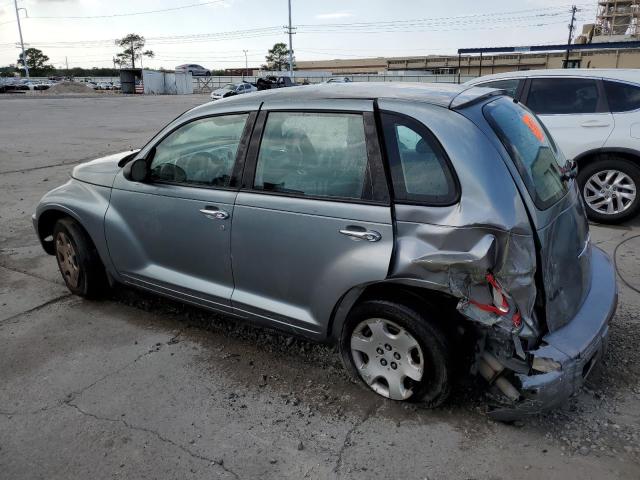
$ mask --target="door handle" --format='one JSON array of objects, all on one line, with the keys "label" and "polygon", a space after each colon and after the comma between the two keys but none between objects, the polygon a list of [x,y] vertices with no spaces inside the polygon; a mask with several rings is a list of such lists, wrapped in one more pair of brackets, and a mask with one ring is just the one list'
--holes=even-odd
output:
[{"label": "door handle", "polygon": [[208,207],[198,210],[208,218],[222,220],[229,218],[230,214],[226,211],[215,207]]},{"label": "door handle", "polygon": [[354,230],[348,228],[339,230],[339,233],[353,238],[355,240],[365,240],[371,242],[376,242],[381,239],[381,235],[379,232],[372,230]]},{"label": "door handle", "polygon": [[582,127],[608,127],[610,123],[606,122],[602,122],[597,120],[593,120],[589,121],[586,121],[582,123],[581,124]]}]

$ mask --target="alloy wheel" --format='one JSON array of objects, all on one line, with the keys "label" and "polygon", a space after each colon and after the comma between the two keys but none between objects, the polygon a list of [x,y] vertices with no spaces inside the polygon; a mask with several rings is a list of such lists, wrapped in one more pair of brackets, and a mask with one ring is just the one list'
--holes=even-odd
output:
[{"label": "alloy wheel", "polygon": [[68,284],[74,288],[78,288],[80,270],[75,249],[68,236],[64,232],[59,232],[56,239],[56,255],[58,262],[59,268]]},{"label": "alloy wheel", "polygon": [[380,395],[395,400],[407,400],[413,393],[413,387],[422,380],[424,371],[424,355],[418,342],[412,334],[394,322],[379,318],[372,318],[360,322],[353,331],[350,341],[351,353],[355,366],[360,376],[370,388]]},{"label": "alloy wheel", "polygon": [[600,214],[607,215],[612,215],[621,213],[627,210],[634,203],[637,193],[637,187],[632,178],[622,171],[610,169],[611,170],[602,170],[595,173],[588,179],[584,185],[583,192],[584,200],[588,207]]}]

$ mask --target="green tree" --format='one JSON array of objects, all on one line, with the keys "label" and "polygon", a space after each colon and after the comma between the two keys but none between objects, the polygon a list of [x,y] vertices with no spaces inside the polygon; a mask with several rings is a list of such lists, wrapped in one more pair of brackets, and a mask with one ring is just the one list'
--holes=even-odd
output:
[{"label": "green tree", "polygon": [[[55,67],[46,63],[49,61],[49,57],[40,50],[35,48],[29,48],[25,50],[27,60],[26,61],[29,71],[32,76],[43,76],[54,70]],[[20,53],[17,62],[18,66],[24,68],[24,64],[25,64],[22,53]]]},{"label": "green tree", "polygon": [[121,67],[128,67],[135,68],[136,59],[140,59],[144,56],[152,59],[155,55],[152,50],[143,50],[146,42],[144,37],[136,34],[129,34],[124,37],[115,41],[116,45],[124,49],[124,50],[116,55],[115,63]]},{"label": "green tree", "polygon": [[289,50],[285,43],[276,43],[273,48],[268,51],[268,55],[265,57],[267,64],[268,69],[276,71],[280,71],[286,69],[289,63]]},{"label": "green tree", "polygon": [[0,77],[13,77],[16,72],[16,68],[15,65],[8,65],[10,66],[0,67]]}]

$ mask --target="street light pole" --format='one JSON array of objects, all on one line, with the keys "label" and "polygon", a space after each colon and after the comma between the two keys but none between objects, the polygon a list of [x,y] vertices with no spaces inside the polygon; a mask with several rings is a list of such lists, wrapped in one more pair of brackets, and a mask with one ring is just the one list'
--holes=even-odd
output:
[{"label": "street light pole", "polygon": [[294,78],[293,69],[293,57],[292,36],[293,32],[292,31],[291,7],[291,0],[288,0],[288,21],[289,19],[288,25],[289,47],[289,68],[290,78]]},{"label": "street light pole", "polygon": [[26,77],[27,79],[30,78],[29,74],[29,70],[27,64],[27,59],[25,51],[22,33],[20,20],[19,11],[17,4],[17,0],[14,0],[14,3],[17,21],[19,33],[21,47],[22,53],[22,57],[25,69]]},{"label": "street light pole", "polygon": [[[245,76],[248,76],[248,61],[247,54],[248,50],[244,49],[243,48],[243,52],[245,56]],[[243,79],[244,81],[244,76]]]}]

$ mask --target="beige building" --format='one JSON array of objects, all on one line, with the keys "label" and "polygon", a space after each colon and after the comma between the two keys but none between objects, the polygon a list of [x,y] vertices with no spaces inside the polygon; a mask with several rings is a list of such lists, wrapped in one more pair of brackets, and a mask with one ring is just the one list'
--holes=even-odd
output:
[{"label": "beige building", "polygon": [[[534,53],[514,53],[488,55],[438,56],[404,57],[322,60],[314,61],[296,61],[297,71],[323,71],[338,74],[359,74],[401,71],[429,72],[435,74],[459,74],[469,76],[475,76],[512,71],[537,69],[562,68],[566,52]],[[569,58],[569,66],[575,68],[640,68],[640,48],[606,49],[571,51]]]}]

